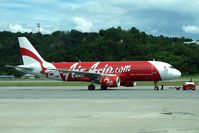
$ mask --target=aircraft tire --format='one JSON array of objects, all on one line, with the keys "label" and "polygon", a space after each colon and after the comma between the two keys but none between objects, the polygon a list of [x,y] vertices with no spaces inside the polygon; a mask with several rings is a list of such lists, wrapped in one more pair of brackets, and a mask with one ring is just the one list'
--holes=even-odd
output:
[{"label": "aircraft tire", "polygon": [[156,86],[155,85],[154,90],[159,90],[159,88],[160,87]]},{"label": "aircraft tire", "polygon": [[105,86],[101,86],[101,90],[107,90],[107,87]]},{"label": "aircraft tire", "polygon": [[93,85],[89,85],[88,88],[88,90],[95,90],[95,86]]}]

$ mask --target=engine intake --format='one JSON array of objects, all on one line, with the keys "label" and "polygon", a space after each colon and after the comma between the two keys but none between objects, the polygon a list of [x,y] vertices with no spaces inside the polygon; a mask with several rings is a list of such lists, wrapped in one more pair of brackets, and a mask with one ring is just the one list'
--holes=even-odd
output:
[{"label": "engine intake", "polygon": [[102,76],[101,79],[101,86],[110,87],[116,87],[120,86],[120,77],[116,76]]}]

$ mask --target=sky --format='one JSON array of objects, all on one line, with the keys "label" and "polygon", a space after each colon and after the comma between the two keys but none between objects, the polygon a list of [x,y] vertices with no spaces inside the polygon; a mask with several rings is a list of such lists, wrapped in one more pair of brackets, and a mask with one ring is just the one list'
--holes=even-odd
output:
[{"label": "sky", "polygon": [[101,29],[106,29],[119,26],[126,30],[135,27],[142,31],[146,32],[146,33],[158,36],[159,35],[163,35],[171,37],[180,37],[184,36],[188,38],[199,40],[199,0],[105,0],[37,0],[0,0],[0,31],[23,32],[36,32],[37,30],[36,24],[40,22],[40,31],[45,34],[51,33],[58,30],[65,31],[70,31],[71,29],[75,29],[84,32],[97,32]]}]

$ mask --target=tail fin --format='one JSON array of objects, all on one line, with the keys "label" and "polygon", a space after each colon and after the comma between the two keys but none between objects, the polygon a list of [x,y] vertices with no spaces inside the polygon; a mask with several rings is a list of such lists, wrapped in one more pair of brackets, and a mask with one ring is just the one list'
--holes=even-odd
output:
[{"label": "tail fin", "polygon": [[36,50],[28,40],[26,37],[18,37],[18,39],[20,47],[20,51],[23,61],[24,65],[27,65],[37,63],[43,64],[45,62],[44,60],[39,54]]}]

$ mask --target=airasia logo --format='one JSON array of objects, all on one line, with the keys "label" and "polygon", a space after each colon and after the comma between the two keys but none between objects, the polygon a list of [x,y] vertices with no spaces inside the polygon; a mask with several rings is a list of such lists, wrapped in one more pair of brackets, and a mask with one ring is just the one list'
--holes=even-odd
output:
[{"label": "airasia logo", "polygon": [[80,71],[82,72],[87,71],[91,73],[106,73],[104,74],[113,73],[120,73],[129,72],[131,69],[131,65],[127,65],[116,67],[108,66],[110,65],[106,64],[103,66],[99,66],[101,65],[100,62],[97,62],[93,64],[90,68],[82,68],[82,66],[77,62],[78,63],[73,63],[75,64],[71,65],[70,70],[75,71]]},{"label": "airasia logo", "polygon": [[109,79],[111,78],[107,77],[104,79],[105,84],[108,86],[112,86],[113,85],[113,81]]}]

